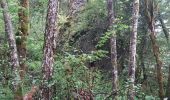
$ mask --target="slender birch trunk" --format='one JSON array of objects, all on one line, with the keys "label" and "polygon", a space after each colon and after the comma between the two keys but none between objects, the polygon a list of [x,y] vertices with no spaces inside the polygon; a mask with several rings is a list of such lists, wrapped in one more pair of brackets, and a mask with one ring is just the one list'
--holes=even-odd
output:
[{"label": "slender birch trunk", "polygon": [[7,34],[8,42],[10,53],[10,64],[13,70],[12,70],[14,74],[14,80],[13,84],[14,88],[14,100],[20,100],[24,99],[22,97],[22,89],[20,79],[19,75],[18,77],[19,72],[18,74],[19,62],[18,57],[16,44],[15,37],[13,30],[12,23],[8,8],[6,0],[0,0],[1,7],[3,8],[3,14],[5,26],[5,31]]},{"label": "slender birch trunk", "polygon": [[128,94],[128,99],[130,100],[134,100],[135,96],[135,90],[134,86],[135,82],[135,71],[136,67],[135,69],[136,65],[136,48],[137,42],[136,44],[137,38],[137,30],[138,24],[139,8],[139,0],[135,0],[133,1],[133,5],[132,20],[132,31],[130,35],[130,50],[129,57],[130,55],[129,62],[130,60],[129,65],[129,78],[130,84]]},{"label": "slender birch trunk", "polygon": [[44,47],[44,51],[42,52],[44,52],[42,64],[43,81],[42,85],[41,94],[42,100],[52,100],[52,88],[48,86],[49,83],[52,79],[53,72],[54,56],[53,58],[54,52],[54,40],[56,39],[54,39],[56,31],[57,25],[56,27],[57,16],[58,6],[57,8],[58,4],[58,0],[49,0],[48,3],[48,7],[46,20],[46,24],[44,40],[45,40]]}]

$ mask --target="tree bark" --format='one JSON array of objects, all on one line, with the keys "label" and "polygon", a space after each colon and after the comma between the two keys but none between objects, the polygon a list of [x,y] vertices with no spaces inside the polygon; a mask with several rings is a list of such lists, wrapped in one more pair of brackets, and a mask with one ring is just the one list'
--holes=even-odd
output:
[{"label": "tree bark", "polygon": [[169,67],[169,73],[167,86],[166,93],[166,97],[170,98],[170,64]]},{"label": "tree bark", "polygon": [[145,15],[149,30],[150,30],[150,38],[151,40],[153,53],[155,57],[156,61],[157,78],[159,89],[159,94],[160,100],[163,100],[164,96],[163,80],[163,75],[162,70],[163,64],[160,58],[160,54],[159,47],[156,41],[155,30],[155,14],[154,14],[156,6],[155,8],[155,2],[152,0],[148,1],[146,0],[144,1],[145,5]]},{"label": "tree bark", "polygon": [[156,41],[155,30],[154,26],[154,22],[153,21],[150,27],[150,32],[151,30],[150,34],[150,38],[152,43],[152,48],[156,61],[157,65],[156,63],[157,75],[157,79],[159,87],[159,96],[161,100],[163,100],[164,95],[163,82],[163,78],[162,69],[163,65],[161,60],[160,59],[160,54],[159,47]]},{"label": "tree bark", "polygon": [[15,37],[13,30],[11,18],[9,13],[7,12],[9,11],[8,8],[6,0],[0,0],[1,7],[3,8],[3,14],[5,26],[5,31],[7,34],[8,42],[10,53],[10,64],[12,68],[13,72],[15,76],[13,84],[14,88],[14,100],[20,100],[24,99],[22,97],[22,89],[20,79],[20,78],[21,77],[17,78],[19,73],[18,74],[19,62],[18,57],[16,44]]},{"label": "tree bark", "polygon": [[[140,80],[141,82],[140,83],[142,84],[146,82],[147,80],[147,76],[145,62],[146,58],[145,58],[147,51],[148,37],[148,29],[146,28],[147,24],[146,25],[145,19],[142,19],[142,25],[140,26],[143,26],[142,31],[143,34],[140,41],[142,43],[138,44],[140,45],[139,51],[139,55],[138,53],[139,57],[139,65],[136,69],[136,74],[135,78],[136,77],[135,81],[137,84]],[[140,78],[142,74],[143,78],[143,79]],[[143,15],[142,13],[141,16]]]},{"label": "tree bark", "polygon": [[161,25],[163,31],[167,40],[168,43],[169,41],[169,32],[166,26],[160,13],[160,10],[158,13],[158,16],[159,14],[158,18]]},{"label": "tree bark", "polygon": [[54,36],[56,32],[56,27],[57,29],[56,25],[57,17],[58,6],[57,8],[58,4],[58,0],[49,0],[48,3],[48,7],[46,20],[46,24],[44,40],[45,40],[44,47],[43,56],[42,69],[43,77],[43,81],[42,85],[41,94],[42,100],[51,100],[52,98],[52,91],[51,87],[48,86],[49,82],[52,80],[53,70],[54,56],[53,58],[54,50],[54,39],[55,41],[54,37],[56,36]]},{"label": "tree bark", "polygon": [[[147,34],[146,33],[148,32],[145,32],[144,36],[142,38],[142,42],[141,46],[142,44],[141,48],[142,52],[141,50],[141,64],[143,76],[143,80],[142,83],[147,80],[146,68],[144,67],[146,67],[145,64],[145,57],[147,50],[147,46],[146,48],[147,42]],[[144,30],[146,30],[145,28]]]},{"label": "tree bark", "polygon": [[77,15],[75,14],[80,11],[81,7],[84,6],[84,5],[86,1],[87,0],[69,0],[69,17],[73,17]]},{"label": "tree bark", "polygon": [[[116,35],[115,33],[117,32],[114,32],[111,37],[110,41],[111,49],[110,48],[111,52],[111,56],[112,70],[112,87],[113,95],[112,93],[113,99],[113,100],[117,100],[118,98],[117,99],[118,92],[117,94],[118,88],[118,77],[117,62],[117,54],[116,39]],[[115,21],[115,14],[113,4],[114,3],[116,2],[113,0],[107,0],[108,17],[109,23],[108,21],[109,25],[108,25],[110,30],[114,30],[112,28],[114,24],[113,22]]]},{"label": "tree bark", "polygon": [[17,48],[19,57],[20,65],[20,73],[21,79],[23,79],[26,71],[27,67],[25,63],[26,59],[26,51],[27,51],[26,47],[26,43],[29,29],[29,0],[20,0],[20,4],[21,8],[20,8],[18,13],[19,19],[19,26],[18,33],[15,35],[19,38],[16,39],[17,43]]},{"label": "tree bark", "polygon": [[139,0],[135,0],[133,1],[133,5],[132,20],[132,31],[130,35],[130,49],[129,58],[130,56],[129,61],[130,61],[129,64],[129,78],[130,84],[128,94],[128,99],[130,100],[134,100],[135,94],[134,83],[135,85],[135,71],[136,67],[135,69],[136,65],[136,48],[137,42],[136,44],[137,36],[137,31],[138,23],[139,7]]}]

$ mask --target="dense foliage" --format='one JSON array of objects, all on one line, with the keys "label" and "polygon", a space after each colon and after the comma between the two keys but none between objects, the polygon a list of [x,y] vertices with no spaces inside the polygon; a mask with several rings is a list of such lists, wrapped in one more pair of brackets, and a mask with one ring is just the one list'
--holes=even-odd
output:
[{"label": "dense foliage", "polygon": [[[75,99],[76,96],[81,95],[82,90],[88,96],[93,98],[95,100],[111,100],[112,96],[112,70],[110,54],[110,44],[109,40],[112,35],[116,35],[117,45],[117,62],[119,82],[118,85],[118,100],[129,100],[127,95],[130,82],[128,76],[129,54],[129,43],[131,27],[132,0],[117,0],[115,8],[116,16],[115,24],[110,30],[108,27],[108,20],[106,0],[88,0],[82,8],[77,12],[75,16],[69,17],[69,0],[59,0],[59,9],[58,13],[57,30],[58,35],[56,43],[57,47],[54,54],[54,73],[51,81],[46,83],[48,86],[53,88],[54,95],[53,96],[54,100],[70,100]],[[26,57],[26,63],[27,67],[26,72],[22,81],[22,93],[25,94],[29,91],[33,85],[41,86],[42,80],[42,62],[44,45],[44,33],[45,29],[48,0],[30,0],[29,15],[29,34],[26,41],[26,46],[27,50]],[[155,100],[159,99],[157,76],[156,62],[152,48],[152,42],[149,36],[150,34],[144,10],[144,0],[140,0],[140,12],[138,27],[136,63],[135,96],[135,100]],[[169,0],[153,0],[156,6],[154,11],[155,16],[156,40],[160,50],[160,58],[163,64],[162,72],[163,74],[163,82],[165,94],[164,98],[170,96],[166,92],[170,93],[168,80],[170,64],[170,55],[169,32],[170,22],[169,7],[170,3]],[[13,73],[9,61],[9,47],[7,43],[7,38],[4,27],[2,8],[0,10],[0,100],[12,100],[14,95],[13,92]],[[18,9],[23,7],[18,5],[18,0],[7,0],[8,2],[9,10],[12,20],[15,35],[17,34],[19,25]],[[41,92],[37,91],[35,98],[39,98]],[[159,18],[163,19],[163,23],[159,22]],[[16,36],[16,40],[21,37]],[[87,100],[91,99],[83,99]]]}]

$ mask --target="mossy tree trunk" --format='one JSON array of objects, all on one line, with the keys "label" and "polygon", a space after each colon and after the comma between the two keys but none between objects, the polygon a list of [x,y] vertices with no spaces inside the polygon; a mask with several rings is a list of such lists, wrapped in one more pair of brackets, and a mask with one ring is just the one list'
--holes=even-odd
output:
[{"label": "mossy tree trunk", "polygon": [[159,47],[156,40],[155,24],[155,14],[156,10],[155,12],[156,9],[155,2],[154,0],[150,0],[150,1],[145,0],[144,5],[145,3],[144,7],[145,5],[145,16],[148,26],[148,27],[150,31],[150,37],[152,45],[152,49],[156,62],[157,78],[159,88],[159,92],[158,90],[159,94],[160,100],[163,100],[164,96],[163,80],[163,75],[162,70],[163,64],[160,58],[160,54]]},{"label": "mossy tree trunk", "polygon": [[166,97],[170,98],[170,64],[169,67],[169,73],[167,86],[166,93]]},{"label": "mossy tree trunk", "polygon": [[27,67],[25,61],[26,63],[26,50],[27,52],[26,45],[27,38],[29,31],[29,0],[20,0],[20,8],[18,12],[19,20],[19,26],[18,31],[16,35],[17,37],[16,42],[17,40],[17,48],[19,57],[20,67],[20,73],[21,79],[23,79],[26,72]]},{"label": "mossy tree trunk", "polygon": [[[163,78],[162,69],[163,65],[161,60],[160,59],[160,54],[159,47],[156,41],[155,31],[154,26],[150,27],[150,29],[151,33],[150,31],[150,37],[152,44],[152,48],[156,61],[156,65],[157,75],[157,79],[159,87],[159,96],[161,100],[163,100],[164,95],[163,82]],[[153,25],[155,24],[151,24]]]},{"label": "mossy tree trunk", "polygon": [[0,0],[1,7],[3,8],[3,14],[5,27],[5,31],[7,34],[8,41],[10,53],[9,58],[10,58],[10,62],[9,62],[13,70],[12,70],[14,74],[14,79],[13,83],[14,91],[14,100],[21,100],[23,99],[22,94],[22,88],[21,86],[20,77],[18,76],[19,72],[18,74],[19,62],[18,57],[16,44],[15,37],[13,30],[12,23],[8,8],[6,0]]}]

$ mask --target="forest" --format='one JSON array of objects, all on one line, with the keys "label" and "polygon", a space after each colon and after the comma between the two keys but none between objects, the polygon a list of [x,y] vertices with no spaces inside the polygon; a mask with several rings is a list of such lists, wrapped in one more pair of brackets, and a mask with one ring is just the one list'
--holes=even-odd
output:
[{"label": "forest", "polygon": [[170,32],[170,0],[0,0],[0,100],[170,100],[170,42],[169,38]]}]

